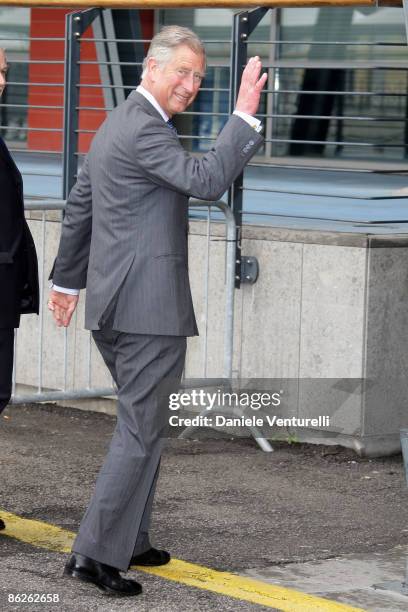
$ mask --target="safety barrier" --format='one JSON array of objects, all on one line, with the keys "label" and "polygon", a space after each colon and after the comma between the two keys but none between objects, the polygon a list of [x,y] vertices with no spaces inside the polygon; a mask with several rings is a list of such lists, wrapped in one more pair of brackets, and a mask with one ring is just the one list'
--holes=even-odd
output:
[{"label": "safety barrier", "polygon": [[[52,221],[46,214],[52,211],[62,212],[66,202],[57,200],[27,201],[25,205],[27,213],[37,213],[30,216],[32,223],[39,225],[34,229],[39,259],[40,283],[41,292],[40,299],[40,313],[37,322],[33,315],[27,325],[23,316],[21,335],[33,337],[33,327],[37,324],[36,349],[27,352],[26,341],[24,352],[19,345],[19,331],[16,335],[16,348],[12,403],[23,403],[41,401],[51,401],[108,396],[115,394],[115,390],[112,385],[104,387],[92,385],[92,338],[90,333],[87,334],[87,348],[85,362],[82,366],[86,372],[86,386],[69,388],[68,363],[69,328],[60,328],[57,340],[54,333],[49,339],[45,331],[45,317],[52,318],[46,307],[47,277],[47,267],[51,265],[49,249],[49,243],[55,244],[55,240],[47,239],[47,231],[51,226]],[[204,268],[208,271],[204,276],[203,299],[204,318],[201,322],[202,348],[202,377],[206,379],[208,358],[208,324],[209,292],[208,275],[211,246],[211,217],[209,213],[212,207],[222,212],[225,225],[225,289],[223,377],[228,380],[232,378],[233,333],[234,313],[234,287],[235,221],[230,209],[223,201],[213,202],[191,200],[190,206],[201,211],[206,219],[207,229],[206,246],[204,250]],[[52,343],[53,361],[61,364],[61,389],[50,389],[50,363],[47,372],[43,362],[50,351],[50,343]],[[36,355],[36,381],[32,385],[32,372],[28,379],[35,390],[23,392],[17,389],[17,382],[22,383],[26,378],[22,370],[27,371],[28,358],[32,366],[33,355]]]}]

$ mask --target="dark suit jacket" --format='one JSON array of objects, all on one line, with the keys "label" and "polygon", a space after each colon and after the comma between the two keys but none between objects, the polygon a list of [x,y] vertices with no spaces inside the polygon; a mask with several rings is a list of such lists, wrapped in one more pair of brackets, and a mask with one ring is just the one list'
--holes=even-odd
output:
[{"label": "dark suit jacket", "polygon": [[24,207],[22,178],[2,138],[0,136],[0,290],[0,328],[18,327],[21,313],[38,313],[39,305],[39,292],[37,258],[33,239],[24,217]]}]

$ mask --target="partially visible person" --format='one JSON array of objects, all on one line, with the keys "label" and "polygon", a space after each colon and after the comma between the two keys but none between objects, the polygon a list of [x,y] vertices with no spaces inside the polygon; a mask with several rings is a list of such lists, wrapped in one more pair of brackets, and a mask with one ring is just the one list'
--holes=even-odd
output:
[{"label": "partially visible person", "polygon": [[[27,313],[38,313],[39,307],[39,292],[37,259],[34,242],[24,216],[23,188],[21,175],[12,158],[4,141],[0,135],[0,285],[1,289],[0,298],[0,415],[11,398],[14,343],[14,329],[19,327],[20,315]],[[6,85],[7,61],[4,49],[0,48],[0,97]],[[0,530],[5,528],[4,521],[0,520]]]}]

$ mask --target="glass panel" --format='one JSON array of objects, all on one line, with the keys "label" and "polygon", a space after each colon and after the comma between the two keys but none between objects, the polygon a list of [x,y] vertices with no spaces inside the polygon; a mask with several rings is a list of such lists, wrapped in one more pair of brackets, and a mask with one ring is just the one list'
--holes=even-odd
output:
[{"label": "glass panel", "polygon": [[[315,8],[281,9],[280,39],[286,43],[292,40],[296,43],[282,45],[280,49],[280,57],[301,60],[308,57],[324,60],[330,59],[369,60],[402,60],[406,59],[406,51],[404,47],[406,43],[404,20],[402,9],[396,8],[341,8],[330,7],[321,9]],[[332,44],[322,44],[313,48],[312,42],[327,43],[342,42],[354,43],[341,51]],[[372,43],[396,43],[403,46],[386,47],[381,45],[376,46]]]},{"label": "glass panel", "polygon": [[[28,99],[28,80],[29,66],[27,62],[29,58],[29,42],[30,14],[31,8],[0,8],[0,47],[5,49],[9,66],[9,71],[7,77],[8,84],[3,93],[0,104],[0,125],[8,127],[1,130],[2,135],[14,148],[25,146],[27,139],[27,108],[17,106],[20,105],[27,105]],[[12,83],[23,83],[21,85]]]},{"label": "glass panel", "polygon": [[[248,55],[258,54],[269,69],[268,94],[264,93],[259,113],[264,123],[267,145],[259,154],[275,161],[280,157],[347,159],[396,162],[405,160],[407,135],[407,48],[402,8],[343,8],[325,7],[270,10],[249,39]],[[199,113],[228,113],[228,94],[224,91],[229,85],[230,42],[233,9],[179,9],[162,11],[162,24],[175,23],[193,28],[206,42],[209,67],[206,80],[192,110]],[[226,120],[227,115],[196,115],[189,123],[185,117],[178,117],[179,132],[187,136],[192,134],[202,139],[184,141],[189,148],[200,151],[208,150],[215,136]]]},{"label": "glass panel", "polygon": [[328,8],[317,9],[282,9],[278,39],[283,42],[276,44],[276,60],[279,66],[275,72],[274,112],[277,116],[273,123],[271,154],[275,156],[317,157],[391,161],[402,160],[406,157],[407,85],[407,52],[403,12],[396,8]]}]

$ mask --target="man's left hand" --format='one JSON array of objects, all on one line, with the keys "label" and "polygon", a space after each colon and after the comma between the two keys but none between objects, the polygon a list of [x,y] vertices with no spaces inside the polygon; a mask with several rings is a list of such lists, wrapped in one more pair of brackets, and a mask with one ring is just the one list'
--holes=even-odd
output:
[{"label": "man's left hand", "polygon": [[76,308],[79,299],[79,295],[72,295],[53,290],[51,290],[48,301],[48,309],[52,311],[55,320],[58,327],[62,326],[67,327],[69,326],[72,316]]}]

